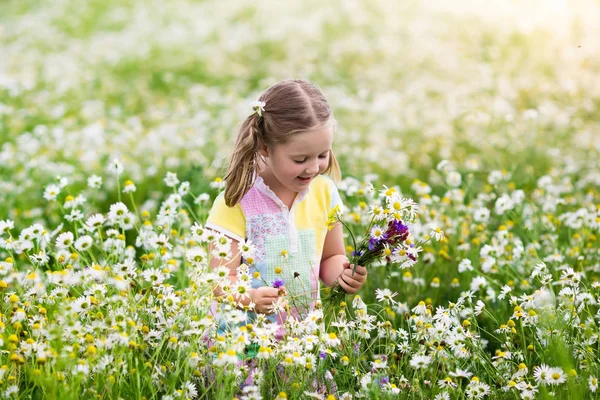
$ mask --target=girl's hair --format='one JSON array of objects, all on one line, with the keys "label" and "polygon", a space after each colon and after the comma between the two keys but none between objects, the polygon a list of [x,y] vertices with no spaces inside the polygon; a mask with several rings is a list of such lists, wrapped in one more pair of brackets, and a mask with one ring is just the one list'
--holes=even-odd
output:
[{"label": "girl's hair", "polygon": [[[238,203],[254,184],[259,163],[259,151],[263,144],[269,147],[286,142],[291,135],[329,126],[335,127],[335,121],[330,107],[321,90],[309,82],[304,80],[289,79],[280,82],[270,87],[260,96],[259,100],[265,103],[261,117],[258,112],[248,116],[241,126],[235,143],[235,147],[229,161],[226,176],[225,203],[230,207]],[[339,180],[341,173],[337,160],[331,150],[328,167],[325,172],[335,180]]]}]

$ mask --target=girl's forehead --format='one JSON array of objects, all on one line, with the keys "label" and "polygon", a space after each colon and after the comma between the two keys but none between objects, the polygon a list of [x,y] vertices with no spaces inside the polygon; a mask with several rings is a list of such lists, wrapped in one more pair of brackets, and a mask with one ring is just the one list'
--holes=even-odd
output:
[{"label": "girl's forehead", "polygon": [[328,126],[321,128],[312,130],[305,132],[293,134],[283,145],[288,151],[305,151],[322,152],[330,149],[333,141],[333,128]]}]

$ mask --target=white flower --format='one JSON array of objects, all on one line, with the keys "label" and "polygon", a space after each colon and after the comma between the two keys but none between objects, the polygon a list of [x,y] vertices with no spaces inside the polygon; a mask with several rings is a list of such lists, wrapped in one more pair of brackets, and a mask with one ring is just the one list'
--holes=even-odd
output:
[{"label": "white flower", "polygon": [[122,221],[125,217],[128,212],[128,208],[125,204],[121,202],[117,202],[117,203],[111,205],[110,208],[109,212],[108,217],[113,223],[118,221]]},{"label": "white flower", "polygon": [[199,246],[195,246],[186,252],[186,259],[192,264],[197,267],[201,267],[207,265],[207,254],[205,249]]},{"label": "white flower", "polygon": [[57,196],[60,194],[60,190],[61,190],[59,186],[54,184],[49,184],[45,189],[43,196],[45,200],[51,201],[56,200]]},{"label": "white flower", "polygon": [[117,159],[119,158],[113,158],[112,160],[107,167],[107,170],[114,175],[119,176],[124,170],[123,166],[119,160]]},{"label": "white flower", "polygon": [[98,213],[88,218],[85,224],[85,229],[91,232],[102,226],[105,220],[105,219],[103,215],[99,213]]},{"label": "white flower", "polygon": [[444,232],[435,224],[431,224],[430,229],[430,236],[432,236],[438,241],[444,238]]},{"label": "white flower", "polygon": [[598,387],[598,381],[597,377],[593,376],[590,376],[588,380],[588,384],[590,391],[595,393]]},{"label": "white flower", "polygon": [[371,238],[379,240],[380,238],[381,240],[385,232],[383,230],[380,226],[376,225],[374,226],[373,226],[370,232],[370,234]]},{"label": "white flower", "polygon": [[464,259],[459,263],[458,268],[458,272],[461,273],[465,272],[466,271],[472,271],[473,269],[473,267],[470,259]]},{"label": "white flower", "polygon": [[422,355],[415,355],[410,361],[410,363],[409,363],[411,367],[418,370],[419,369],[427,367],[431,362],[431,358],[430,356]]},{"label": "white flower", "polygon": [[252,108],[256,114],[257,113],[260,116],[258,117],[262,117],[262,114],[265,110],[266,103],[263,101],[256,101],[252,104]]},{"label": "white flower", "polygon": [[93,243],[93,239],[89,235],[85,235],[78,238],[75,243],[75,248],[80,251],[84,251],[89,249]]},{"label": "white flower", "polygon": [[168,187],[172,187],[176,186],[179,182],[179,180],[177,177],[176,173],[171,172],[167,172],[166,176],[164,179],[164,181]]},{"label": "white flower", "polygon": [[474,211],[473,216],[474,221],[476,222],[487,223],[489,219],[490,215],[490,213],[489,209],[485,208],[482,207]]},{"label": "white flower", "polygon": [[236,351],[232,349],[231,349],[226,352],[221,352],[218,356],[213,362],[215,366],[224,367],[237,364],[238,360],[238,357]]},{"label": "white flower", "polygon": [[14,228],[14,221],[10,220],[4,220],[0,221],[0,235],[2,235],[6,232]]},{"label": "white flower", "polygon": [[180,196],[184,196],[188,194],[190,190],[191,185],[190,182],[186,181],[184,182],[182,182],[178,189],[178,193]]},{"label": "white flower", "polygon": [[477,291],[483,289],[488,286],[487,285],[487,280],[484,278],[486,277],[478,276],[474,278],[473,277],[470,288],[472,291]]},{"label": "white flower", "polygon": [[332,332],[333,333],[325,334],[321,337],[322,342],[329,347],[338,347],[341,343],[340,339],[338,338],[336,334]]},{"label": "white flower", "polygon": [[73,233],[69,232],[64,232],[57,237],[56,242],[56,247],[60,249],[65,249],[72,245],[73,243],[74,238]]},{"label": "white flower", "polygon": [[446,178],[446,183],[451,187],[455,188],[460,186],[462,182],[462,179],[461,174],[455,171],[450,171],[452,172],[449,172]]},{"label": "white flower", "polygon": [[195,204],[199,204],[202,205],[206,203],[210,200],[210,195],[207,193],[201,193],[194,201]]},{"label": "white flower", "polygon": [[476,316],[480,315],[485,307],[485,303],[482,302],[484,301],[478,300],[475,307],[474,312],[474,313]]},{"label": "white flower", "polygon": [[126,193],[135,192],[137,189],[133,181],[129,180],[125,182],[125,185],[122,191],[124,193]]},{"label": "white flower", "polygon": [[92,176],[88,178],[87,183],[88,187],[93,189],[97,189],[101,187],[102,183],[102,178],[96,175],[92,175]]},{"label": "white flower", "polygon": [[495,210],[496,214],[501,215],[502,215],[508,210],[509,210],[513,209],[515,204],[514,203],[510,196],[509,196],[505,194],[496,200],[495,206]]},{"label": "white flower", "polygon": [[379,302],[385,302],[389,304],[396,304],[396,301],[392,298],[394,297],[398,294],[397,292],[393,292],[388,288],[381,289],[377,288],[375,292],[376,293],[376,297]]},{"label": "white flower", "polygon": [[544,384],[548,383],[548,381],[551,369],[548,365],[544,364],[539,365],[541,366],[537,366],[534,368],[533,375],[534,373],[534,378],[538,384],[542,383]]},{"label": "white flower", "polygon": [[208,185],[212,188],[220,190],[221,189],[225,188],[226,182],[222,178],[218,177]]},{"label": "white flower", "polygon": [[566,375],[562,369],[563,368],[555,367],[549,371],[549,375],[547,381],[550,385],[558,385],[565,382],[566,380]]},{"label": "white flower", "polygon": [[157,268],[152,268],[142,272],[142,275],[145,281],[149,282],[153,284],[158,285],[163,283],[166,277],[165,276],[161,270]]}]

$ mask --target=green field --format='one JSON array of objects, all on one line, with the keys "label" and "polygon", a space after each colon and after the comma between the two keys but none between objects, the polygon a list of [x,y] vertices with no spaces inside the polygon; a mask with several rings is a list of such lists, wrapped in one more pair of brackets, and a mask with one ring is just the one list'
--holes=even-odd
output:
[{"label": "green field", "polygon": [[[418,1],[350,0],[286,2],[276,1],[2,0],[0,8],[0,398],[39,399],[305,399],[465,399],[598,399],[600,296],[600,9],[598,1]],[[216,300],[229,307],[230,299],[215,298],[211,290],[221,279],[207,267],[209,238],[200,232],[220,185],[237,130],[263,89],[285,78],[306,78],[323,89],[338,123],[333,146],[344,176],[338,185],[345,207],[342,219],[355,235],[364,236],[370,221],[369,210],[391,195],[415,200],[421,211],[409,230],[422,249],[414,266],[381,262],[370,265],[368,283],[334,312],[318,308],[277,342],[268,326],[256,324],[219,333],[209,305]],[[178,183],[170,185],[166,174],[176,174]]]}]

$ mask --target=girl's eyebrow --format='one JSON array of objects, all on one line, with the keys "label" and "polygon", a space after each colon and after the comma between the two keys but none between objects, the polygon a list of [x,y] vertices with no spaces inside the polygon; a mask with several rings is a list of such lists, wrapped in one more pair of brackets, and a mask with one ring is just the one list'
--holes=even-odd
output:
[{"label": "girl's eyebrow", "polygon": [[[295,157],[306,157],[310,156],[310,154],[302,153],[296,153],[298,154],[293,154],[290,156]],[[317,153],[320,155],[328,152],[332,150],[330,149]]]}]

